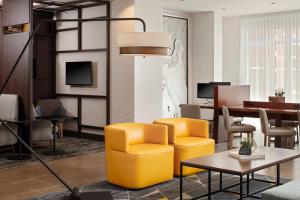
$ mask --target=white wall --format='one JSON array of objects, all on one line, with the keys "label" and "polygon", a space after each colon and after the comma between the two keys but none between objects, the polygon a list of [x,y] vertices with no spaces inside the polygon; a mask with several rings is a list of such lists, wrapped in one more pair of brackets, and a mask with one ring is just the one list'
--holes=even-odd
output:
[{"label": "white wall", "polygon": [[[119,22],[116,21],[111,23],[111,123],[124,122],[129,122],[134,121],[134,57],[127,56],[123,56],[119,54],[119,49],[117,46],[117,35],[121,32],[130,32],[134,31],[136,22],[127,21],[123,21]],[[115,0],[111,2],[111,9],[112,17],[134,17],[135,13],[134,4],[134,0]]]},{"label": "white wall", "polygon": [[222,17],[218,13],[212,12],[199,12],[192,15],[193,22],[192,35],[193,46],[192,49],[192,76],[190,77],[192,80],[192,102],[197,103],[201,101],[201,100],[197,98],[197,83],[202,82],[218,81],[222,81]]},{"label": "white wall", "polygon": [[[134,88],[135,92],[134,99],[134,109],[135,121],[142,122],[150,122],[150,123],[154,120],[162,117],[162,96],[163,78],[163,74],[162,67],[165,61],[165,59],[161,57],[135,57],[135,84]],[[135,17],[139,17],[145,20],[147,27],[148,32],[163,32],[163,26],[162,5],[160,0],[135,0]],[[141,32],[141,25],[136,22],[136,30]]]},{"label": "white wall", "polygon": [[232,82],[232,84],[239,84],[240,64],[240,22],[241,18],[239,17],[233,17],[229,18],[223,18],[223,80]]},{"label": "white wall", "polygon": [[222,63],[222,17],[220,13],[214,12],[214,81],[222,81],[222,70],[223,72]]}]

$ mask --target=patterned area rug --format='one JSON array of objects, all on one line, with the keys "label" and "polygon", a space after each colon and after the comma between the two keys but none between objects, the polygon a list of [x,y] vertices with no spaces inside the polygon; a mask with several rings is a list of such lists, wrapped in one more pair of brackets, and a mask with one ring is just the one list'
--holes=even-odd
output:
[{"label": "patterned area rug", "polygon": [[[114,200],[136,200],[140,199],[151,200],[166,199],[171,200],[175,200],[179,199],[179,178],[175,178],[168,182],[144,189],[140,190],[129,190],[110,184],[105,181],[89,185],[86,185],[81,188],[81,191],[110,191],[113,195]],[[202,195],[207,193],[207,173],[203,172],[196,175],[191,176],[184,178],[183,191],[184,191],[183,198],[186,199],[191,199]],[[28,200],[63,200],[67,193],[52,193],[39,197],[34,197]],[[223,187],[230,186],[239,183],[239,177],[227,174],[223,174]],[[213,195],[213,200],[229,200],[236,199],[240,196],[234,194],[221,192]],[[260,189],[265,188],[271,185],[270,183],[261,182],[257,181],[250,181],[250,192],[257,191]],[[212,191],[215,191],[219,189],[219,173],[212,173]],[[274,179],[272,178],[260,175],[256,175],[255,179],[256,178],[274,181]],[[231,189],[231,191],[239,192],[239,186],[238,186]],[[247,200],[254,199],[256,198],[245,198]],[[282,180],[283,183],[288,181]],[[245,183],[244,188],[246,189],[246,185]],[[207,199],[206,197],[201,199]]]},{"label": "patterned area rug", "polygon": [[[66,154],[62,155],[45,155],[42,153],[50,149],[50,145],[48,142],[43,144],[43,146],[39,146],[33,149],[38,153],[38,154],[44,161],[48,161],[67,158],[81,155],[85,155],[87,154],[100,152],[104,151],[104,143],[99,141],[79,138],[69,137],[64,137],[63,139],[59,139],[57,142],[57,148],[66,151]],[[18,160],[16,161],[7,159],[7,156],[11,155],[11,153],[4,153],[0,154],[0,169],[19,166],[21,165],[34,163],[38,161],[34,158],[27,160],[20,161]]]}]

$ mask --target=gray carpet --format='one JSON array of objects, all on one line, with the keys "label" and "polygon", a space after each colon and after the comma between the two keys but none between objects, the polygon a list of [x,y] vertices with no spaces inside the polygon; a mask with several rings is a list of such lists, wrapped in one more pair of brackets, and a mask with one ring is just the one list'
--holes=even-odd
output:
[{"label": "gray carpet", "polygon": [[[136,200],[140,199],[151,200],[166,199],[171,200],[175,200],[179,199],[179,178],[175,178],[168,182],[144,189],[140,190],[129,190],[110,184],[105,181],[81,187],[81,191],[110,191],[113,195],[114,200]],[[207,173],[203,172],[196,175],[191,176],[184,178],[183,186],[184,196],[183,194],[184,199],[191,199],[202,195],[207,193]],[[67,193],[52,193],[39,197],[34,197],[28,200],[63,200]],[[223,176],[223,187],[229,186],[239,182],[239,177],[225,174]],[[217,194],[213,196],[212,200],[229,200],[236,199],[240,196],[228,193],[217,193]],[[270,183],[267,183],[255,181],[250,181],[250,192],[258,190],[271,185]],[[219,173],[212,173],[212,192],[219,189]],[[272,178],[264,176],[256,175],[256,178],[267,180],[273,180]],[[233,191],[239,192],[239,186],[231,189]],[[247,200],[254,199],[256,198],[245,198]],[[287,182],[286,180],[282,180],[282,182]],[[247,185],[244,185],[245,190]],[[207,199],[206,197],[201,199]]]},{"label": "gray carpet", "polygon": [[[104,151],[104,143],[99,141],[79,138],[69,137],[64,137],[63,139],[59,139],[57,143],[57,148],[66,151],[66,154],[62,155],[45,155],[42,153],[50,149],[50,145],[49,142],[43,143],[41,143],[34,149],[38,154],[44,161],[48,161],[60,159],[63,159],[71,157]],[[8,158],[6,157],[12,153],[4,153],[0,154],[0,169],[19,166],[21,165],[34,163],[38,161],[34,158],[28,160],[18,161],[20,160],[15,161],[6,159]]]}]

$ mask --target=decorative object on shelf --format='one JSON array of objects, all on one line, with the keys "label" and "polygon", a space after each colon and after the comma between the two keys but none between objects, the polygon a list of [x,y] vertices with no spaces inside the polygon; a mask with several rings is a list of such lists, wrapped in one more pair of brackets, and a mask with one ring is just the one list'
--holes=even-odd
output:
[{"label": "decorative object on shelf", "polygon": [[240,142],[241,146],[239,150],[239,155],[251,155],[252,153],[252,147],[256,146],[255,145],[255,142],[253,138],[251,137],[247,137],[249,138],[245,139]]},{"label": "decorative object on shelf", "polygon": [[269,96],[269,101],[272,102],[279,102],[284,103],[285,101],[284,93],[285,95],[285,93],[283,88],[279,88],[275,90],[275,96]]},{"label": "decorative object on shelf", "polygon": [[30,24],[28,23],[23,23],[25,24],[21,24],[6,26],[4,28],[4,34],[10,34],[14,33],[29,32],[30,30]]}]

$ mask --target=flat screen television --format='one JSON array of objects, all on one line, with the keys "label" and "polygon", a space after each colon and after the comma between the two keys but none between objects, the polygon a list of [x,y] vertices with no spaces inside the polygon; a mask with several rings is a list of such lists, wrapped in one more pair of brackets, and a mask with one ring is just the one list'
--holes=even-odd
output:
[{"label": "flat screen television", "polygon": [[209,99],[213,98],[213,85],[209,83],[198,83],[197,86],[197,97],[200,98],[204,98]]},{"label": "flat screen television", "polygon": [[66,85],[87,86],[90,85],[92,85],[92,62],[90,61],[81,61],[79,62],[66,62]]}]

